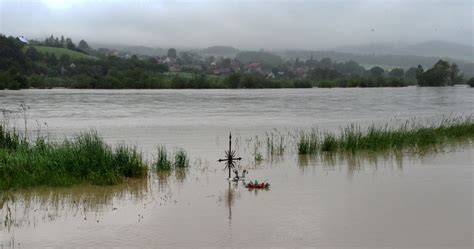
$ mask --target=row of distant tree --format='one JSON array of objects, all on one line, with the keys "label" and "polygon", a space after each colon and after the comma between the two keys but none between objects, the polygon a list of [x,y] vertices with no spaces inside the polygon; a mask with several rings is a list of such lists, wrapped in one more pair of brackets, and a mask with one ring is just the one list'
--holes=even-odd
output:
[{"label": "row of distant tree", "polygon": [[49,36],[42,41],[36,40],[31,40],[28,42],[32,45],[45,46],[62,48],[66,48],[68,49],[86,53],[90,48],[88,44],[85,40],[80,40],[77,46],[76,45],[71,38],[67,37],[66,38],[62,35],[59,37],[55,37],[52,35]]},{"label": "row of distant tree", "polygon": [[[139,70],[146,74],[162,73],[168,71],[167,66],[158,64],[152,60],[141,60],[134,56],[129,59],[120,58],[112,56],[101,59],[84,59],[72,58],[65,52],[58,58],[54,52],[48,53],[40,53],[34,46],[28,45],[13,37],[7,37],[0,34],[0,89],[18,89],[27,88],[31,86],[38,87],[44,87],[41,85],[35,85],[34,79],[43,78],[60,78],[65,79],[78,76],[87,76],[95,81],[99,81],[111,73],[130,70]],[[51,39],[55,42],[56,38]],[[48,42],[52,41],[48,38]],[[60,84],[54,86],[61,86]]]},{"label": "row of distant tree", "polygon": [[413,83],[416,81],[416,74],[417,68],[412,67],[405,71],[404,69],[400,68],[394,68],[391,70],[387,71],[377,65],[367,70],[356,62],[355,61],[337,62],[333,61],[329,58],[324,58],[320,61],[314,60],[310,61],[306,61],[305,64],[313,68],[309,73],[309,79],[326,80],[332,80],[349,76],[360,76],[378,78],[385,77],[389,77],[403,79]]},{"label": "row of distant tree", "polygon": [[[433,67],[425,71],[421,65],[418,66],[417,71],[416,78],[419,86],[451,86],[462,83],[464,80],[463,74],[459,70],[458,66],[454,63],[450,64],[449,62],[443,60],[439,60]],[[471,78],[472,83],[473,78]]]},{"label": "row of distant tree", "polygon": [[[234,73],[227,77],[218,79],[210,76],[203,72],[195,74],[190,78],[169,76],[167,65],[160,64],[153,58],[140,59],[136,55],[128,59],[111,56],[102,57],[94,59],[84,59],[72,58],[67,54],[63,54],[58,58],[55,53],[39,53],[34,46],[26,45],[17,38],[0,35],[0,88],[18,89],[32,87],[55,87],[59,86],[68,87],[93,88],[246,88],[273,87],[307,87],[311,86],[326,87],[372,87],[417,85],[424,86],[444,86],[458,84],[463,82],[463,78],[456,64],[441,60],[431,68],[425,71],[421,66],[417,68],[411,68],[406,71],[400,68],[393,69],[387,72],[379,67],[374,67],[368,70],[353,61],[341,62],[335,62],[330,59],[298,61],[285,65],[274,66],[273,70],[276,74],[285,68],[298,68],[305,66],[312,68],[305,78],[294,82],[293,78],[267,79],[265,75],[255,75],[251,77],[244,74]],[[41,44],[46,45],[57,40],[61,44],[62,38],[49,37]],[[168,55],[175,58],[180,57],[176,50],[170,49]],[[230,66],[232,60],[225,59],[220,62],[225,66]],[[81,44],[82,49],[88,48],[86,41]],[[473,79],[466,81],[472,85]]]}]

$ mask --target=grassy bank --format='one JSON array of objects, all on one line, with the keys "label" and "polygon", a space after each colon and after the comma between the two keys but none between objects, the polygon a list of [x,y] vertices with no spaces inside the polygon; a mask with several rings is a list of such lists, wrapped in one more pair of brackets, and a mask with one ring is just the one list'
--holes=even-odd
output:
[{"label": "grassy bank", "polygon": [[327,132],[321,133],[315,130],[301,132],[297,144],[297,150],[299,155],[310,154],[314,154],[322,152],[345,152],[368,151],[397,150],[411,149],[414,150],[427,148],[431,146],[445,144],[456,139],[469,139],[474,138],[474,121],[472,116],[444,119],[438,122],[434,121],[430,124],[424,125],[416,121],[409,121],[394,128],[389,124],[377,126],[372,125],[365,129],[355,125],[350,125],[342,129],[340,133]]},{"label": "grassy bank", "polygon": [[5,127],[0,125],[0,189],[19,188],[37,186],[67,186],[84,183],[103,185],[117,184],[125,177],[141,177],[147,174],[147,166],[142,157],[141,153],[134,148],[123,144],[119,144],[113,148],[105,143],[95,132],[84,133],[77,135],[71,139],[65,139],[59,142],[49,142],[42,138],[38,138],[35,142],[30,142],[20,136],[17,132],[5,129]]}]

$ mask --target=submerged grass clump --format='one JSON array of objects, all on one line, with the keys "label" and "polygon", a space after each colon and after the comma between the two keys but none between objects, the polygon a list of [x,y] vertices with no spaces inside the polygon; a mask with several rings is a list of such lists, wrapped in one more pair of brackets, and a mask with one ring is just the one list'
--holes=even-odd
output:
[{"label": "submerged grass clump", "polygon": [[168,158],[168,154],[166,148],[163,146],[159,147],[158,148],[158,155],[157,160],[155,164],[156,169],[159,170],[170,170],[172,167],[172,163]]},{"label": "submerged grass clump", "polygon": [[261,163],[264,159],[263,155],[259,152],[257,150],[254,155],[254,160],[256,164],[257,164]]},{"label": "submerged grass clump", "polygon": [[297,145],[298,154],[312,154],[317,153],[320,147],[320,142],[319,137],[316,130],[312,129],[311,131],[307,132],[302,131],[300,134],[300,137],[298,142]]},{"label": "submerged grass clump", "polygon": [[[167,171],[173,169],[183,169],[189,167],[189,157],[187,153],[187,152],[182,149],[179,149],[175,150],[174,155],[171,157],[167,151],[166,147],[162,146],[161,146],[159,147],[158,148],[158,156],[155,165],[156,170],[159,171]],[[173,159],[173,161],[170,159],[169,158]]]},{"label": "submerged grass clump", "polygon": [[285,138],[284,134],[278,132],[278,131],[275,130],[271,132],[266,132],[266,138],[267,154],[272,155],[283,155],[283,154],[285,150]]},{"label": "submerged grass clump", "polygon": [[260,151],[261,141],[260,141],[258,136],[255,136],[254,140],[253,149],[253,156],[255,164],[259,164],[265,159]]},{"label": "submerged grass clump", "polygon": [[120,143],[115,149],[108,145],[94,132],[82,133],[70,139],[64,139],[59,142],[49,142],[40,137],[33,142],[29,142],[14,131],[10,131],[0,124],[0,189],[5,189],[38,186],[69,186],[74,184],[87,183],[102,185],[107,185],[119,183],[123,177],[138,177],[145,176],[148,168],[142,158],[142,154],[135,148]]},{"label": "submerged grass clump", "polygon": [[365,129],[352,124],[342,130],[339,135],[334,133],[328,132],[322,134],[312,130],[308,132],[301,132],[299,140],[297,144],[298,154],[313,154],[321,152],[329,152],[346,151],[344,152],[367,151],[396,150],[410,149],[419,150],[433,146],[448,143],[454,139],[470,139],[474,137],[474,122],[471,116],[466,117],[461,117],[447,118],[437,122],[434,121],[426,125],[415,120],[405,122],[405,123],[396,127],[392,127],[389,123],[381,126],[372,125]]},{"label": "submerged grass clump", "polygon": [[174,158],[175,159],[174,163],[174,167],[177,168],[185,168],[189,167],[189,158],[186,152],[182,149],[178,149],[175,153]]}]

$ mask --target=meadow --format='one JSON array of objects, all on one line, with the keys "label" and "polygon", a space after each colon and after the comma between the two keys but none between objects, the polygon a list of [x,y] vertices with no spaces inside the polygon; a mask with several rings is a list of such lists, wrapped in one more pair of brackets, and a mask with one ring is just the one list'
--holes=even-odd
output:
[{"label": "meadow", "polygon": [[61,58],[62,55],[66,55],[70,57],[70,59],[74,60],[83,59],[93,59],[93,57],[89,55],[76,51],[65,48],[52,47],[44,46],[33,46],[39,53],[46,54],[46,53],[50,54],[54,54],[57,58]]}]

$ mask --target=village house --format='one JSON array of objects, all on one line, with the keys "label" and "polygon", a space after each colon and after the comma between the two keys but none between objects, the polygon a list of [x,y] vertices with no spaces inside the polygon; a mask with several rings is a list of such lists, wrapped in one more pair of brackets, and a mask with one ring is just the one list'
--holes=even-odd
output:
[{"label": "village house", "polygon": [[106,56],[117,56],[117,57],[119,56],[119,52],[118,51],[114,49],[104,48],[98,48],[98,52]]},{"label": "village house", "polygon": [[259,63],[251,63],[244,66],[244,71],[247,73],[260,73],[262,71],[261,64]]},{"label": "village house", "polygon": [[183,65],[183,70],[186,71],[201,72],[203,69],[202,65],[198,64],[190,64],[186,65]]},{"label": "village house", "polygon": [[170,65],[169,67],[169,71],[172,72],[181,72],[183,68],[182,66],[178,64],[173,64],[175,65]]}]

